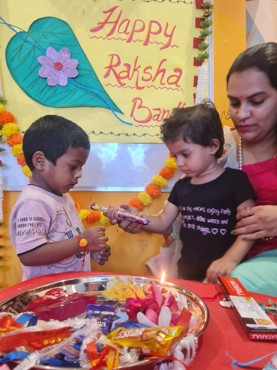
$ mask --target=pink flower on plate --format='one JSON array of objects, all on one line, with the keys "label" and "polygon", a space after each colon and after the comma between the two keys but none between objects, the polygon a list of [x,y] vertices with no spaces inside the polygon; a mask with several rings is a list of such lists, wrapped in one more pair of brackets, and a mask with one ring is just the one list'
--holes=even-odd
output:
[{"label": "pink flower on plate", "polygon": [[66,86],[68,82],[68,78],[72,78],[77,76],[78,72],[76,68],[79,62],[75,59],[70,59],[70,51],[68,48],[64,48],[57,52],[54,48],[50,47],[46,51],[46,56],[42,56],[38,57],[38,61],[42,66],[39,71],[39,76],[47,79],[47,84],[50,86],[54,86],[58,85],[62,86]]},{"label": "pink flower on plate", "polygon": [[176,325],[180,317],[182,311],[177,302],[173,294],[167,291],[163,293],[163,288],[160,288],[155,282],[151,282],[151,283],[148,289],[148,293],[144,299],[136,298],[127,298],[125,302],[125,308],[130,320],[140,322],[141,324],[145,324],[149,326],[163,326]]}]

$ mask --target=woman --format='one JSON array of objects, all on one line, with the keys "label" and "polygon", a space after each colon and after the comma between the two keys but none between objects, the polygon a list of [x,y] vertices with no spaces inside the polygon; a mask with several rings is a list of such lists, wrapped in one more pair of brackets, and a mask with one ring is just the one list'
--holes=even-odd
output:
[{"label": "woman", "polygon": [[237,159],[239,167],[246,172],[257,194],[256,207],[245,209],[238,213],[238,222],[234,231],[235,235],[242,235],[247,239],[255,241],[246,261],[242,263],[233,270],[232,275],[238,278],[248,290],[277,296],[277,43],[270,42],[251,47],[240,54],[233,63],[227,76],[227,91],[230,109],[230,115],[236,129],[234,133],[237,144]]}]

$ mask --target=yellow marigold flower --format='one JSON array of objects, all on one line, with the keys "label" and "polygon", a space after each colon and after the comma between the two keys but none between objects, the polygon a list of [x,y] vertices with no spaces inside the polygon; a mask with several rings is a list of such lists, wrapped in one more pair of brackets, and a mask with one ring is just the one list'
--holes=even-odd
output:
[{"label": "yellow marigold flower", "polygon": [[0,113],[4,111],[5,111],[5,107],[4,104],[0,103]]},{"label": "yellow marigold flower", "polygon": [[153,177],[152,182],[161,188],[166,188],[167,186],[167,180],[161,176],[159,175],[157,175]]},{"label": "yellow marigold flower", "polygon": [[144,206],[151,204],[152,200],[151,196],[145,191],[141,192],[138,195],[139,200],[144,204],[142,205],[146,205]]},{"label": "yellow marigold flower", "polygon": [[15,123],[6,123],[3,127],[1,131],[1,134],[4,136],[9,137],[9,136],[18,132],[18,125]]},{"label": "yellow marigold flower", "polygon": [[174,170],[178,169],[177,168],[177,166],[175,158],[171,157],[168,157],[166,160],[166,167],[170,168]]},{"label": "yellow marigold flower", "polygon": [[13,146],[12,149],[12,154],[16,157],[18,157],[21,153],[22,155],[23,151],[22,144],[17,144]]},{"label": "yellow marigold flower", "polygon": [[87,218],[90,212],[90,210],[82,209],[79,211],[79,215],[82,221],[86,221]]},{"label": "yellow marigold flower", "polygon": [[29,178],[33,177],[32,176],[32,172],[28,166],[26,165],[25,164],[22,168],[22,172],[25,173],[23,174]]},{"label": "yellow marigold flower", "polygon": [[108,218],[105,216],[104,215],[102,212],[100,218],[99,222],[103,225],[109,224],[109,218]]}]

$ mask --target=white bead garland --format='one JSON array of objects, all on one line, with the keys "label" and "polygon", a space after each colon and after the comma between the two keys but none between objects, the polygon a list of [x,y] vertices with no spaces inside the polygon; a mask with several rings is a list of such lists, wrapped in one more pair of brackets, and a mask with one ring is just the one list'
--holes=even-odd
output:
[{"label": "white bead garland", "polygon": [[241,137],[239,137],[238,148],[238,160],[239,168],[241,171],[242,167],[242,159],[243,161],[242,154],[242,144]]},{"label": "white bead garland", "polygon": [[197,82],[196,93],[195,104],[199,104],[203,102],[207,97],[208,93],[208,68],[204,63],[202,66],[198,67],[198,75]]}]

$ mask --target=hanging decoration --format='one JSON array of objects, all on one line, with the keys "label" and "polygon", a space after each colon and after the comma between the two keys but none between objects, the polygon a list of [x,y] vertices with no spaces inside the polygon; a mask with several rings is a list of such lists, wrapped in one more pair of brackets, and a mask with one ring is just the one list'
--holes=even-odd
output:
[{"label": "hanging decoration", "polygon": [[196,95],[195,96],[195,104],[200,104],[203,100],[207,99],[208,93],[208,68],[207,61],[209,56],[208,51],[209,45],[208,40],[213,31],[211,30],[212,22],[213,6],[211,1],[205,1],[195,5],[203,9],[203,17],[196,20],[196,27],[200,28],[200,33],[198,38],[194,39],[194,48],[197,48],[199,52],[195,60],[195,65],[198,65],[197,75],[195,78]]}]

